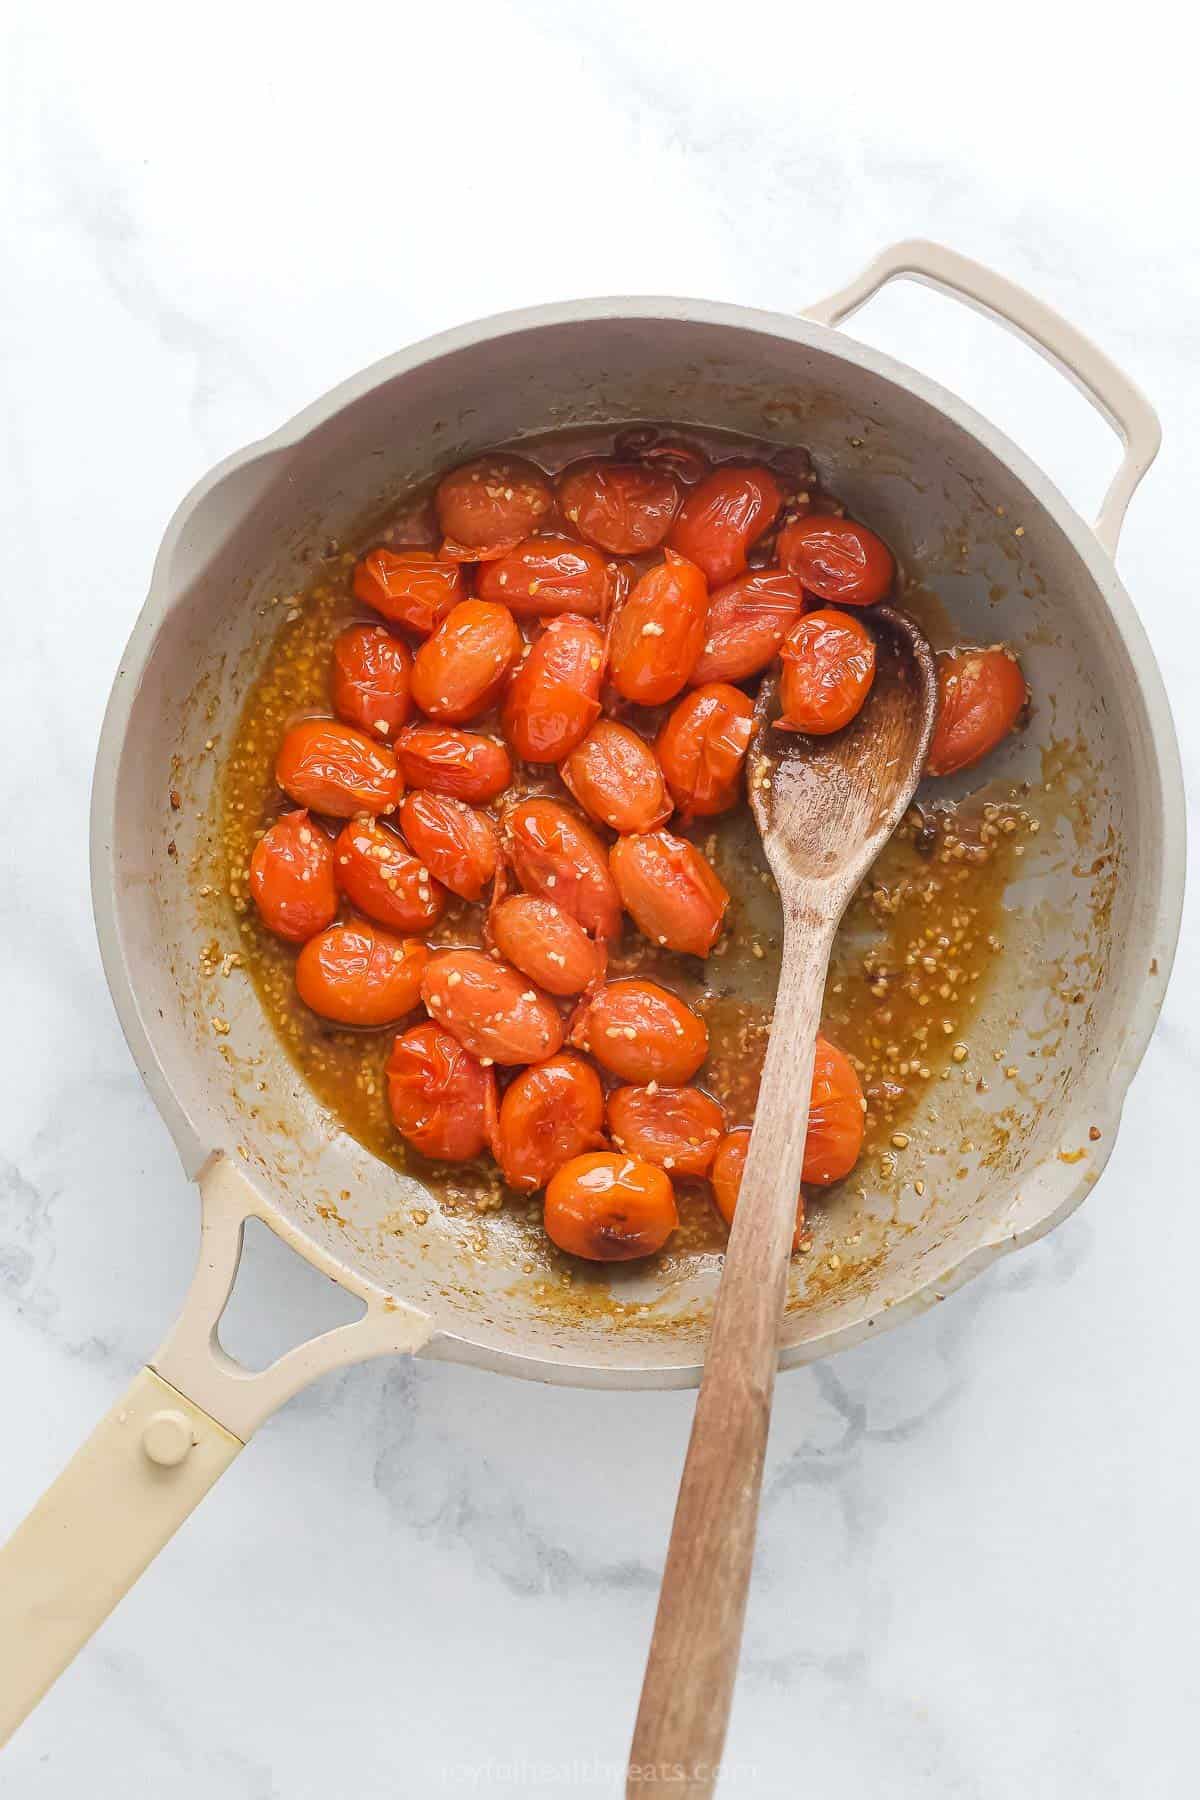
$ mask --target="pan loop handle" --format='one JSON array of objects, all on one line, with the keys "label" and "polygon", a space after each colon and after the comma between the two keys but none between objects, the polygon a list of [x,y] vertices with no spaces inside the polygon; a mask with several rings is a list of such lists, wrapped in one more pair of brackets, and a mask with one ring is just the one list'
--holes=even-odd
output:
[{"label": "pan loop handle", "polygon": [[887,247],[852,283],[807,309],[805,317],[830,327],[840,326],[892,279],[909,278],[957,299],[1016,333],[1079,389],[1120,437],[1125,453],[1103,501],[1093,529],[1103,548],[1114,558],[1128,504],[1161,445],[1161,428],[1157,415],[1138,387],[1088,338],[1054,310],[1000,274],[944,246],[926,240],[912,239]]}]

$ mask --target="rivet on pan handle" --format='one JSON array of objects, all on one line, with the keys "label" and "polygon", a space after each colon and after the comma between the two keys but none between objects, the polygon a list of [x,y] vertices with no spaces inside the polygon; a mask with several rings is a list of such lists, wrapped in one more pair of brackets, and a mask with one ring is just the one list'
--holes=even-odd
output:
[{"label": "rivet on pan handle", "polygon": [[[163,1345],[0,1551],[0,1747],[6,1741],[237,1455],[252,1432],[282,1403],[323,1372],[384,1353],[418,1350],[432,1334],[429,1318],[346,1274],[337,1277],[367,1305],[361,1318],[297,1346],[260,1373],[245,1370],[222,1350],[217,1327],[235,1282],[247,1218],[258,1216],[288,1242],[291,1226],[277,1214],[264,1212],[254,1188],[232,1159],[218,1154],[201,1173],[202,1238],[196,1273],[178,1321]],[[298,1238],[293,1246],[313,1261],[311,1244]]]},{"label": "rivet on pan handle", "polygon": [[1016,333],[1074,383],[1120,437],[1125,453],[1105,496],[1093,531],[1110,556],[1114,556],[1128,505],[1140,481],[1157,454],[1162,437],[1158,417],[1141,391],[1101,350],[1057,312],[997,272],[932,241],[911,239],[886,248],[852,283],[806,310],[805,316],[821,324],[838,327],[890,281],[899,278],[912,279],[962,301]]}]

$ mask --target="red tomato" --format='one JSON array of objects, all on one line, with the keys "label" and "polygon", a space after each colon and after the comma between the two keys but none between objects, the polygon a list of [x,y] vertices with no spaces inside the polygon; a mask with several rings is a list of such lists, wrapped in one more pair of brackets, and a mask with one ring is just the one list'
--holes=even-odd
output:
[{"label": "red tomato", "polygon": [[263,923],[274,934],[290,942],[301,943],[331,923],[337,911],[333,847],[323,832],[311,825],[307,809],[283,814],[264,834],[255,846],[250,863],[250,892]]},{"label": "red tomato", "polygon": [[1028,701],[1027,687],[1015,656],[1002,646],[985,650],[965,649],[939,655],[937,660],[939,712],[926,767],[929,775],[946,776],[973,764],[998,745],[1015,726]]},{"label": "red tomato", "polygon": [[433,1023],[423,1023],[396,1037],[386,1067],[387,1095],[390,1113],[398,1130],[416,1150],[435,1161],[464,1161],[478,1156],[493,1139],[497,1115],[495,1073],[466,1052],[456,1038]]},{"label": "red tomato", "polygon": [[676,952],[706,957],[719,936],[730,896],[703,854],[686,840],[661,830],[650,833],[620,837],[610,853],[610,867],[622,902],[642,932],[652,942]]},{"label": "red tomato", "polygon": [[400,810],[400,825],[408,845],[438,883],[469,902],[479,900],[488,882],[492,880],[498,867],[499,851],[497,834],[492,818],[451,796],[416,790],[407,796]]},{"label": "red tomato", "polygon": [[547,1187],[543,1221],[548,1236],[560,1249],[577,1256],[601,1262],[630,1260],[660,1251],[679,1221],[671,1180],[658,1168],[626,1155],[599,1152],[573,1158],[558,1169]]},{"label": "red tomato", "polygon": [[753,733],[753,704],[743,692],[725,683],[712,683],[696,688],[679,701],[659,733],[656,748],[672,796],[685,821],[696,816],[712,816],[731,809],[740,797],[742,768]]},{"label": "red tomato", "polygon": [[603,845],[590,828],[557,801],[533,797],[509,807],[503,822],[508,855],[521,886],[534,894],[554,901],[592,936],[605,941],[620,933],[621,906]]},{"label": "red tomato", "polygon": [[486,711],[498,698],[510,672],[521,655],[523,643],[513,617],[506,607],[470,598],[457,604],[415,654],[412,670],[412,697],[418,708],[428,716],[448,723],[463,723]]},{"label": "red tomato", "polygon": [[477,805],[487,803],[508,786],[512,778],[512,764],[506,747],[490,737],[446,726],[413,725],[403,728],[393,745],[406,783],[414,788],[452,796]]},{"label": "red tomato", "polygon": [[446,905],[446,892],[431,876],[429,868],[408,852],[408,847],[396,832],[374,820],[349,822],[342,830],[334,847],[334,869],[338,888],[366,916],[403,933],[428,931],[441,917]]},{"label": "red tomato", "polygon": [[292,727],[286,734],[278,754],[275,772],[278,785],[299,805],[329,816],[347,818],[362,812],[377,813],[394,810],[402,795],[403,783],[392,751],[346,724],[325,719],[309,719]]},{"label": "red tomato", "polygon": [[730,581],[747,569],[747,548],[771,526],[782,504],[783,492],[773,472],[764,466],[726,464],[713,470],[689,492],[668,539],[673,548],[701,568],[711,586],[717,586]]},{"label": "red tomato", "polygon": [[695,686],[717,681],[738,682],[761,672],[772,660],[790,629],[803,612],[803,587],[796,577],[776,568],[746,573],[712,593],[706,618],[704,647],[689,679]]},{"label": "red tomato", "polygon": [[510,1084],[501,1103],[494,1152],[508,1186],[520,1192],[532,1192],[544,1186],[564,1163],[603,1144],[604,1097],[597,1074],[583,1059],[566,1052],[520,1072]]},{"label": "red tomato", "polygon": [[461,949],[440,953],[429,962],[420,988],[428,1012],[445,1028],[453,1033],[470,1053],[485,1061],[508,1065],[540,1062],[560,1049],[564,1035],[563,1021],[550,1000],[530,986],[528,978],[510,966],[474,949]]},{"label": "red tomato", "polygon": [[[728,1133],[719,1143],[710,1171],[710,1179],[716,1206],[727,1226],[732,1226],[751,1137],[751,1128],[738,1127]],[[793,1238],[793,1249],[798,1249],[805,1218],[804,1192],[800,1192],[797,1202],[795,1231]]]},{"label": "red tomato", "polygon": [[463,465],[442,477],[435,494],[435,507],[440,527],[453,550],[506,550],[532,533],[552,509],[555,500],[547,477],[533,463],[516,456],[490,454]]},{"label": "red tomato", "polygon": [[581,807],[595,820],[620,832],[646,831],[665,821],[672,809],[658,760],[653,749],[631,728],[613,719],[599,719],[561,768],[562,780]]},{"label": "red tomato", "polygon": [[558,763],[571,752],[599,716],[605,644],[598,628],[578,616],[564,615],[552,621],[529,648],[508,688],[501,717],[505,735],[518,756],[529,763]]},{"label": "red tomato", "polygon": [[333,645],[330,675],[330,691],[333,708],[338,717],[364,731],[388,739],[407,721],[411,710],[410,683],[412,656],[406,645],[379,626],[357,625],[340,633]]},{"label": "red tomato", "polygon": [[847,1176],[858,1161],[864,1135],[865,1102],[858,1076],[847,1056],[822,1035],[817,1034],[809,1116],[802,1173],[804,1183],[827,1186]]},{"label": "red tomato", "polygon": [[481,566],[476,585],[479,598],[505,603],[516,618],[545,617],[566,612],[593,619],[603,612],[608,582],[606,561],[595,549],[568,538],[548,535],[530,538],[501,558]]},{"label": "red tomato", "polygon": [[860,619],[851,614],[823,608],[804,615],[791,630],[781,650],[780,715],[775,722],[779,729],[825,736],[842,728],[861,710],[874,679],[877,652],[873,636]]},{"label": "red tomato", "polygon": [[429,634],[466,594],[460,566],[422,549],[391,550],[381,547],[369,553],[356,564],[353,580],[353,594],[392,621],[421,634]]},{"label": "red tomato", "polygon": [[532,895],[523,894],[506,897],[489,915],[488,928],[492,941],[505,959],[550,994],[560,997],[575,995],[596,984],[603,976],[607,959],[603,947],[592,940],[576,920],[551,901]]},{"label": "red tomato", "polygon": [[696,1087],[661,1087],[652,1082],[647,1086],[622,1086],[609,1095],[607,1109],[608,1126],[615,1146],[678,1176],[705,1176],[713,1159],[725,1126],[723,1109],[715,1099]]},{"label": "red tomato", "polygon": [[301,999],[312,1011],[341,1025],[376,1027],[394,1024],[418,1004],[428,951],[418,938],[401,938],[365,921],[334,925],[306,942],[296,963],[296,986]]},{"label": "red tomato", "polygon": [[570,465],[558,478],[559,503],[564,515],[587,541],[614,555],[628,555],[650,550],[663,543],[680,504],[681,488],[668,470],[597,458]]},{"label": "red tomato", "polygon": [[645,705],[660,704],[675,697],[686,684],[702,651],[708,602],[707,584],[700,569],[668,548],[664,562],[643,575],[617,613],[612,628],[610,646],[610,680],[624,698]]},{"label": "red tomato", "polygon": [[872,605],[888,595],[895,575],[895,563],[887,544],[862,525],[833,515],[809,515],[792,522],[779,535],[776,554],[784,568],[798,577],[806,590],[824,600],[847,605]]},{"label": "red tomato", "polygon": [[644,1084],[655,1081],[682,1086],[694,1076],[708,1052],[708,1032],[702,1020],[674,994],[655,983],[635,977],[608,983],[574,1016],[569,1039],[574,1046],[589,1051],[600,1065],[626,1083]]}]

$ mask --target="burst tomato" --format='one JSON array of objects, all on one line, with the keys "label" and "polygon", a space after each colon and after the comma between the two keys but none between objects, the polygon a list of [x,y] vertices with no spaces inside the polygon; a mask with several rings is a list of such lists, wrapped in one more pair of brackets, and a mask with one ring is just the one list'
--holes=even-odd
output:
[{"label": "burst tomato", "polygon": [[939,712],[926,767],[931,776],[949,775],[973,764],[998,745],[1016,725],[1027,703],[1028,692],[1016,657],[1002,647],[984,650],[966,649],[940,655],[937,660]]},{"label": "burst tomato", "polygon": [[408,845],[433,878],[455,894],[469,901],[479,900],[488,882],[495,876],[500,853],[495,826],[491,818],[455,797],[419,790],[408,794],[400,810],[400,826]]},{"label": "burst tomato", "polygon": [[[713,1196],[718,1210],[726,1225],[731,1227],[740,1191],[751,1135],[750,1127],[737,1127],[722,1138],[716,1150],[709,1173]],[[793,1237],[793,1250],[798,1249],[805,1218],[805,1202],[802,1190],[797,1199],[795,1231]]]},{"label": "burst tomato", "polygon": [[510,1084],[501,1102],[494,1152],[507,1184],[520,1192],[532,1192],[546,1185],[559,1168],[568,1161],[603,1144],[604,1098],[598,1077],[588,1063],[568,1052],[521,1071]]},{"label": "burst tomato", "polygon": [[716,815],[732,808],[740,797],[742,768],[753,733],[753,704],[743,692],[725,683],[712,683],[695,688],[676,705],[660,732],[656,746],[661,766],[673,799],[685,823],[692,817]]},{"label": "burst tomato", "polygon": [[559,997],[575,995],[596,984],[603,976],[607,959],[603,946],[592,940],[577,921],[553,902],[534,895],[510,895],[490,911],[488,926],[490,938],[503,957],[549,994]]},{"label": "burst tomato", "polygon": [[517,755],[527,762],[557,763],[569,755],[599,715],[605,643],[597,627],[581,617],[565,615],[551,621],[546,630],[530,646],[508,687],[501,716],[505,735]]},{"label": "burst tomato", "polygon": [[702,651],[708,602],[708,587],[700,568],[668,548],[664,561],[642,576],[616,614],[610,640],[610,680],[623,698],[645,705],[659,704],[674,698],[686,684]]},{"label": "burst tomato", "polygon": [[895,562],[886,544],[863,525],[832,515],[809,515],[787,525],[779,536],[776,555],[784,568],[798,577],[805,589],[821,599],[848,605],[871,605],[883,599],[890,592],[895,572]]},{"label": "burst tomato", "polygon": [[505,814],[503,824],[507,854],[520,884],[532,893],[551,900],[577,921],[591,936],[603,941],[618,935],[621,922],[621,905],[603,845],[593,831],[564,806],[549,799],[534,798],[515,803]]},{"label": "burst tomato", "polygon": [[561,1048],[564,1035],[563,1020],[549,999],[530,986],[529,978],[510,966],[474,949],[459,949],[437,954],[428,964],[421,985],[421,995],[430,1014],[474,1056],[506,1065],[540,1062]]},{"label": "burst tomato", "polygon": [[561,511],[584,539],[613,555],[631,555],[656,548],[667,536],[681,499],[681,488],[668,470],[602,459],[590,459],[567,467],[557,480]]},{"label": "burst tomato", "polygon": [[453,796],[478,806],[496,797],[512,780],[512,762],[504,745],[489,737],[448,726],[411,725],[402,729],[393,745],[405,782],[412,788]]},{"label": "burst tomato", "polygon": [[411,710],[410,688],[412,657],[406,645],[381,626],[356,625],[345,629],[334,642],[330,672],[330,692],[333,709],[340,719],[366,732],[389,740],[407,720]]},{"label": "burst tomato", "polygon": [[563,1251],[594,1261],[624,1261],[652,1254],[661,1249],[679,1222],[672,1183],[662,1170],[628,1155],[598,1152],[573,1158],[557,1170],[547,1187],[543,1222],[549,1238]]},{"label": "burst tomato", "polygon": [[850,1173],[858,1160],[864,1135],[865,1104],[859,1077],[846,1055],[822,1035],[817,1034],[809,1116],[802,1173],[803,1182],[825,1186],[840,1180]]},{"label": "burst tomato", "polygon": [[532,463],[518,456],[486,455],[449,472],[438,484],[434,501],[438,522],[447,541],[443,551],[473,561],[472,552],[507,551],[533,532],[553,509],[554,494],[544,473]]},{"label": "burst tomato", "polygon": [[622,1086],[609,1095],[607,1107],[608,1128],[615,1146],[676,1176],[705,1176],[713,1159],[725,1125],[722,1106],[711,1096],[694,1087],[661,1087],[654,1083],[645,1086]]},{"label": "burst tomato", "polygon": [[432,1022],[421,1024],[396,1037],[386,1067],[387,1098],[392,1119],[400,1133],[418,1151],[431,1159],[457,1162],[477,1157],[492,1141],[496,1125],[496,1088],[494,1070],[482,1066],[451,1034]]},{"label": "burst tomato", "polygon": [[605,560],[595,549],[568,538],[548,535],[528,539],[504,556],[481,567],[476,586],[480,599],[505,603],[516,618],[546,617],[567,612],[594,619],[603,613],[609,577]]},{"label": "burst tomato", "polygon": [[702,853],[686,840],[661,830],[650,833],[620,837],[610,853],[610,868],[622,902],[641,931],[651,942],[677,952],[706,957],[719,937],[730,895]]},{"label": "burst tomato", "polygon": [[781,649],[780,715],[774,723],[780,729],[824,736],[843,728],[861,710],[875,677],[876,649],[872,634],[857,616],[831,609],[820,609],[804,615],[793,627]]},{"label": "burst tomato", "polygon": [[653,748],[631,728],[613,719],[599,719],[576,749],[568,756],[560,771],[564,784],[589,817],[620,832],[638,832],[652,829],[666,819],[672,810],[662,772]]},{"label": "burst tomato", "polygon": [[761,465],[742,466],[729,464],[716,468],[689,491],[668,538],[672,547],[699,567],[712,586],[723,585],[742,573],[747,565],[747,550],[773,523],[784,497],[773,471]]},{"label": "burst tomato", "polygon": [[692,685],[741,681],[762,671],[772,661],[786,635],[803,611],[803,587],[797,578],[778,568],[746,573],[711,594],[705,625],[703,649],[690,677]]},{"label": "burst tomato", "polygon": [[422,634],[431,633],[456,603],[463,599],[466,591],[458,564],[441,559],[428,550],[411,548],[394,551],[381,547],[369,553],[356,564],[352,585],[355,596],[395,623]]},{"label": "burst tomato", "polygon": [[296,963],[296,989],[306,1005],[320,1016],[347,1026],[379,1027],[395,1023],[418,1004],[428,952],[423,942],[414,938],[401,938],[367,921],[332,926],[306,942]]},{"label": "burst tomato", "polygon": [[251,856],[249,885],[251,896],[265,927],[288,942],[302,943],[331,923],[337,911],[333,848],[326,835],[311,823],[306,809],[284,814],[260,838]]},{"label": "burst tomato", "polygon": [[415,654],[412,668],[411,685],[413,702],[428,717],[452,724],[473,720],[495,703],[523,649],[521,635],[509,610],[501,605],[469,598],[457,604]]},{"label": "burst tomato", "polygon": [[655,983],[635,977],[607,983],[577,1014],[572,1023],[570,1042],[590,1053],[600,1065],[626,1083],[640,1084],[656,1081],[681,1086],[690,1081],[708,1053],[708,1032],[702,1020],[677,996]]},{"label": "burst tomato", "polygon": [[373,920],[402,932],[428,931],[441,917],[447,901],[444,889],[431,876],[429,868],[411,853],[397,832],[372,820],[354,820],[343,828],[334,846],[334,872],[338,887],[355,906]]},{"label": "burst tomato", "polygon": [[393,752],[347,724],[324,719],[308,719],[289,729],[278,752],[275,774],[280,787],[300,806],[334,817],[348,818],[360,812],[377,813],[393,810],[399,801],[404,787]]}]

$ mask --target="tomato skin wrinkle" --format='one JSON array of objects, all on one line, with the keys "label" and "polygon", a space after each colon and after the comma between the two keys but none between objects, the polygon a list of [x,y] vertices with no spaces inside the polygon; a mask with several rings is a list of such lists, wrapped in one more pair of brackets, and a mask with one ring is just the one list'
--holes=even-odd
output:
[{"label": "tomato skin wrinkle", "polygon": [[702,853],[686,839],[660,831],[620,837],[610,853],[610,866],[624,907],[629,911],[642,934],[659,946],[680,953],[707,957],[718,938],[731,896]]},{"label": "tomato skin wrinkle", "polygon": [[495,1074],[467,1052],[454,1036],[430,1021],[414,1027],[395,1038],[385,1071],[389,1111],[396,1128],[416,1150],[434,1160],[460,1162],[475,1158],[494,1141],[497,1113]]},{"label": "tomato skin wrinkle", "polygon": [[520,633],[506,606],[470,598],[457,604],[415,654],[410,685],[414,703],[429,718],[451,724],[467,723],[489,709],[499,696],[523,649]]},{"label": "tomato skin wrinkle", "polygon": [[694,816],[709,817],[731,810],[741,796],[743,767],[754,729],[754,706],[742,691],[724,683],[711,683],[694,688],[679,701],[660,731],[656,749],[671,795],[685,823]]},{"label": "tomato skin wrinkle", "polygon": [[812,1185],[829,1185],[847,1176],[857,1163],[865,1132],[863,1094],[857,1073],[846,1054],[821,1034],[817,1034],[807,1136],[801,1180]]},{"label": "tomato skin wrinkle", "polygon": [[407,722],[412,709],[411,690],[412,656],[407,646],[381,626],[358,625],[343,630],[333,644],[330,672],[330,693],[334,711],[340,719],[372,736],[389,739]]},{"label": "tomato skin wrinkle", "polygon": [[725,1128],[723,1108],[715,1098],[696,1087],[647,1086],[625,1085],[609,1094],[607,1106],[608,1127],[616,1147],[667,1170],[673,1176],[706,1176]]},{"label": "tomato skin wrinkle", "polygon": [[641,577],[619,609],[611,625],[609,661],[611,682],[622,698],[645,705],[657,705],[673,699],[686,684],[702,651],[709,590],[701,569],[668,548],[664,561]]},{"label": "tomato skin wrinkle", "polygon": [[351,726],[329,719],[309,719],[291,727],[282,741],[276,763],[276,779],[283,790],[299,805],[333,817],[347,818],[362,812],[377,813],[393,810],[403,793],[403,782],[392,751]]},{"label": "tomato skin wrinkle", "polygon": [[973,765],[994,748],[1017,726],[1028,703],[1028,689],[1016,658],[1002,646],[985,650],[961,649],[939,655],[937,662],[939,713],[926,765],[928,774],[942,777]]},{"label": "tomato skin wrinkle", "polygon": [[672,805],[658,759],[653,748],[630,727],[618,721],[599,718],[582,742],[568,755],[559,772],[573,798],[594,821],[622,833],[651,830],[670,816]]},{"label": "tomato skin wrinkle", "polygon": [[590,938],[580,924],[552,901],[529,894],[514,894],[505,898],[489,912],[488,935],[502,957],[548,993],[561,998],[580,994],[602,980],[607,960],[604,947]]},{"label": "tomato skin wrinkle", "polygon": [[579,1011],[571,1024],[570,1041],[575,1046],[589,1051],[600,1065],[626,1083],[642,1085],[654,1080],[684,1086],[696,1073],[708,1052],[708,1032],[702,1020],[678,997],[655,982],[631,976],[607,983]]},{"label": "tomato skin wrinkle", "polygon": [[421,983],[421,996],[431,1016],[445,1029],[450,1031],[472,1055],[505,1065],[539,1062],[558,1052],[566,1031],[561,1015],[546,996],[530,985],[529,978],[518,970],[479,951],[464,949],[441,952],[430,960]]},{"label": "tomato skin wrinkle", "polygon": [[604,1095],[595,1070],[582,1058],[566,1051],[520,1072],[510,1084],[501,1102],[494,1152],[508,1187],[527,1194],[545,1186],[561,1166],[575,1157],[603,1145]]},{"label": "tomato skin wrinkle", "polygon": [[777,729],[825,736],[843,728],[860,712],[875,677],[876,648],[873,636],[859,617],[832,609],[818,609],[799,618],[781,648],[780,715],[775,722]]},{"label": "tomato skin wrinkle", "polygon": [[439,525],[446,539],[467,550],[506,548],[528,536],[552,512],[554,493],[545,474],[529,460],[509,454],[484,455],[447,473],[438,484],[434,500]]},{"label": "tomato skin wrinkle", "polygon": [[543,1224],[553,1242],[568,1253],[600,1262],[631,1260],[660,1251],[679,1222],[672,1183],[662,1170],[624,1154],[596,1152],[571,1159],[556,1172],[547,1187]]},{"label": "tomato skin wrinkle", "polygon": [[692,685],[742,681],[762,672],[772,660],[804,608],[804,589],[798,578],[780,569],[772,568],[747,573],[712,592],[705,624],[703,649],[690,677]]},{"label": "tomato skin wrinkle", "polygon": [[475,588],[480,599],[504,603],[516,618],[542,618],[568,613],[595,619],[603,612],[609,575],[604,557],[592,547],[562,536],[541,536],[525,540],[501,558],[481,565]]},{"label": "tomato skin wrinkle", "polygon": [[596,626],[581,618],[562,614],[527,649],[507,689],[502,714],[502,725],[506,738],[522,761],[537,763],[559,763],[570,754],[600,716],[600,694],[604,662],[604,639]]},{"label": "tomato skin wrinkle", "polygon": [[437,882],[466,901],[478,901],[496,872],[499,861],[498,835],[493,820],[485,813],[454,797],[417,789],[407,795],[400,810],[401,829],[408,846]]},{"label": "tomato skin wrinkle", "polygon": [[334,925],[306,942],[296,964],[296,984],[301,1000],[318,1015],[345,1026],[378,1027],[395,1024],[417,1005],[428,954],[425,944],[417,938],[402,939],[368,921]]},{"label": "tomato skin wrinkle", "polygon": [[652,468],[640,463],[591,458],[567,467],[558,478],[558,501],[565,519],[590,543],[613,555],[631,555],[658,548],[666,537],[681,501],[681,487],[669,470]]},{"label": "tomato skin wrinkle", "polygon": [[400,932],[429,931],[439,920],[446,908],[446,893],[396,831],[373,820],[353,820],[344,827],[334,846],[334,874],[339,889],[366,917]]},{"label": "tomato skin wrinkle", "polygon": [[764,466],[727,464],[717,467],[689,492],[668,539],[671,546],[699,566],[713,587],[729,582],[746,569],[748,547],[771,527],[783,501],[783,492],[773,472]]},{"label": "tomato skin wrinkle", "polygon": [[838,516],[811,514],[787,525],[779,536],[776,553],[782,566],[798,577],[807,591],[826,601],[865,606],[880,602],[890,592],[895,574],[895,562],[885,542],[864,526]]},{"label": "tomato skin wrinkle", "polygon": [[602,842],[584,822],[555,800],[535,798],[516,803],[505,812],[503,825],[506,854],[521,885],[530,892],[553,901],[579,923],[589,935],[603,942],[620,934],[622,906]]},{"label": "tomato skin wrinkle", "polygon": [[477,805],[485,804],[508,787],[512,779],[512,763],[506,747],[489,737],[449,726],[433,725],[409,725],[398,734],[393,746],[406,785],[452,796]]},{"label": "tomato skin wrinkle", "polygon": [[392,622],[424,635],[433,631],[454,605],[467,596],[460,567],[439,558],[426,549],[411,548],[394,551],[382,546],[364,556],[354,568],[353,594]]},{"label": "tomato skin wrinkle", "polygon": [[328,837],[312,823],[307,809],[282,814],[257,843],[251,857],[249,885],[251,895],[264,926],[287,942],[302,943],[333,922],[337,909],[333,848]]}]

